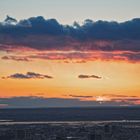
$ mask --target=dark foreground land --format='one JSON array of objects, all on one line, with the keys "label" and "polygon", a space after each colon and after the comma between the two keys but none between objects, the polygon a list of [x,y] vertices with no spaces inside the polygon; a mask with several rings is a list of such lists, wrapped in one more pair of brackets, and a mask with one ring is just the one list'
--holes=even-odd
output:
[{"label": "dark foreground land", "polygon": [[140,140],[140,108],[138,107],[96,107],[92,108],[55,108],[33,109],[0,109],[0,140]]},{"label": "dark foreground land", "polygon": [[0,109],[0,120],[4,120],[21,121],[94,121],[113,120],[140,120],[140,107],[95,107],[93,108],[55,108],[31,109]]},{"label": "dark foreground land", "polygon": [[18,122],[12,124],[4,123],[0,125],[0,140],[140,140],[140,122],[132,121],[108,122],[95,122],[89,121],[91,122],[60,122],[38,123],[34,123],[28,122],[28,124],[24,122]]}]

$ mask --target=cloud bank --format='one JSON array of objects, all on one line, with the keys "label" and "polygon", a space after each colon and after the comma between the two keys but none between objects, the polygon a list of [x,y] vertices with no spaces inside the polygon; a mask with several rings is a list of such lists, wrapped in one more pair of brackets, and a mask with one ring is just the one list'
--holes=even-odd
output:
[{"label": "cloud bank", "polygon": [[[72,98],[49,98],[33,96],[17,97],[2,98],[1,96],[0,101],[0,107],[3,108],[24,108],[49,107],[86,107],[103,106],[129,106],[138,105],[138,102],[140,102],[140,98],[138,97],[134,97],[128,96],[122,97],[122,95],[112,95],[116,97],[111,98],[113,99],[101,101],[99,100],[94,100],[99,97],[91,96],[84,96],[70,95],[68,96]],[[106,97],[108,96],[112,96],[110,95],[106,95]],[[91,100],[87,100],[85,99],[90,99],[91,97]]]},{"label": "cloud bank", "polygon": [[74,22],[73,26],[60,24],[56,19],[45,19],[41,16],[36,17],[32,17],[28,19],[20,20],[19,22],[15,19],[11,17],[7,16],[7,17],[4,22],[1,22],[0,27],[1,34],[3,34],[18,35],[22,36],[25,35],[33,35],[31,34],[40,35],[46,35],[59,36],[61,35],[66,36],[70,36],[73,38],[85,40],[90,39],[112,40],[129,39],[140,39],[140,30],[139,32],[140,26],[140,18],[136,18],[129,21],[124,22],[120,23],[113,21],[103,21],[101,20],[97,21],[93,21],[89,19],[85,20],[83,24],[84,25],[80,25],[76,22]]},{"label": "cloud bank", "polygon": [[8,16],[4,21],[0,23],[0,45],[1,43],[0,49],[6,48],[5,44],[9,47],[25,46],[31,48],[41,50],[66,50],[70,49],[81,50],[96,50],[111,51],[115,50],[136,51],[140,51],[140,18],[136,18],[129,21],[124,22],[120,23],[113,21],[103,21],[101,20],[97,21],[93,21],[89,19],[85,20],[82,25],[81,25],[76,22],[72,25],[63,25],[59,23],[56,19],[45,19],[41,16],[35,17],[31,17],[31,18],[18,21],[15,19]]},{"label": "cloud bank", "polygon": [[[116,60],[134,62],[140,62],[140,18],[136,18],[131,20],[119,23],[114,21],[102,21],[104,20],[95,21],[88,19],[84,21],[81,25],[76,22],[72,25],[63,25],[59,23],[56,19],[45,19],[41,16],[36,17],[32,17],[28,19],[24,19],[19,21],[11,17],[7,16],[7,18],[2,22],[0,22],[0,51],[11,52],[14,54],[12,55],[6,55],[1,57],[2,60],[27,61],[26,62],[36,59],[51,60],[65,60],[65,62],[70,62],[66,60],[76,59],[75,62],[84,63],[87,61],[104,60]],[[15,52],[21,52],[22,50],[23,54],[19,55]]]}]

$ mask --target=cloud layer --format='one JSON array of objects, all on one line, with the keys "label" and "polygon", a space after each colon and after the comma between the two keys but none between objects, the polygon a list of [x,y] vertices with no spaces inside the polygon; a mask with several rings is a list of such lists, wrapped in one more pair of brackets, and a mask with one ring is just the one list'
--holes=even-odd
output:
[{"label": "cloud layer", "polygon": [[[81,25],[76,22],[72,25],[63,25],[59,23],[56,19],[45,19],[41,16],[35,17],[31,17],[31,18],[18,21],[11,17],[7,16],[4,22],[0,22],[0,51],[11,52],[14,54],[12,55],[8,55],[2,56],[2,60],[26,61],[26,62],[30,61],[34,59],[55,60],[65,60],[65,62],[68,62],[67,59],[71,60],[76,58],[76,62],[80,62],[93,61],[98,59],[103,60],[117,60],[133,62],[140,62],[140,18],[136,18],[125,22],[120,23],[113,21],[103,21],[101,20],[97,21],[93,21],[89,19],[85,20]],[[18,51],[24,53],[20,55],[13,55]]]},{"label": "cloud layer", "polygon": [[3,98],[5,97],[0,97],[0,107],[3,108],[24,108],[49,107],[85,107],[104,106],[132,106],[139,105],[140,101],[140,97],[138,96],[130,96],[119,94],[106,94],[99,96],[85,95],[77,95],[73,94],[65,95],[64,94],[65,98],[49,98],[41,97],[42,94],[38,94],[38,96],[25,96],[9,97]]},{"label": "cloud layer", "polygon": [[11,45],[7,47],[11,47],[24,46],[29,47],[34,49],[43,50],[66,50],[70,49],[81,50],[97,50],[110,51],[115,50],[136,51],[140,51],[140,46],[139,48],[140,40],[140,18],[136,18],[129,21],[124,22],[120,23],[113,21],[103,21],[101,20],[97,21],[93,21],[89,19],[85,20],[83,24],[81,25],[76,22],[71,26],[69,25],[63,25],[59,23],[56,19],[44,19],[43,17],[39,16],[37,17],[32,17],[28,19],[20,20],[19,23],[16,19],[9,17],[7,17],[5,21],[0,23],[0,45],[1,43],[0,49],[4,49],[6,46],[4,45]]},{"label": "cloud layer", "polygon": [[[98,60],[107,61],[111,60],[118,61],[138,62],[140,61],[140,52],[122,51],[111,51],[107,52],[101,51],[33,51],[25,50],[27,51],[22,51],[22,55],[21,53],[17,54],[13,52],[10,52],[13,54],[8,54],[7,52],[7,55],[1,57],[2,60],[8,60],[19,61],[23,61],[27,62],[39,59],[42,60],[63,60],[64,63],[84,63],[88,61],[93,61]],[[16,49],[15,52],[17,51]]]},{"label": "cloud layer", "polygon": [[36,17],[32,17],[28,19],[20,20],[18,23],[16,19],[8,16],[7,17],[4,22],[1,22],[0,27],[0,31],[2,34],[19,35],[23,36],[24,35],[28,35],[37,34],[41,35],[41,34],[57,36],[63,35],[64,36],[70,36],[73,38],[85,40],[90,39],[112,40],[127,39],[140,39],[140,30],[139,32],[140,26],[140,19],[136,18],[132,20],[120,23],[114,21],[108,22],[110,21],[104,21],[100,20],[95,22],[89,19],[85,20],[83,24],[84,25],[80,25],[76,22],[74,22],[73,26],[60,24],[56,19],[45,19],[41,16]]},{"label": "cloud layer", "polygon": [[[17,97],[1,98],[0,99],[0,107],[5,108],[3,107],[10,108],[25,108],[42,107],[86,107],[103,106],[126,106],[131,105],[129,106],[137,105],[137,102],[140,102],[140,98],[138,97],[133,98],[128,96],[124,98],[120,97],[120,96],[116,98],[116,97],[112,99],[108,100],[100,101],[101,100],[96,100],[94,99],[99,97],[89,96],[82,96],[70,95],[68,96],[72,98],[48,98],[32,96],[20,97],[21,96]],[[93,100],[85,100],[91,98]],[[114,94],[113,96],[115,96]]]}]

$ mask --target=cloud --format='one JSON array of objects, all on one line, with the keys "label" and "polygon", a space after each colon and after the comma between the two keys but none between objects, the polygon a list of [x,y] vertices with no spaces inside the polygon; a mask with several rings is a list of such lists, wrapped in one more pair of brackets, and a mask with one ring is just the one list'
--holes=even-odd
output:
[{"label": "cloud", "polygon": [[140,97],[138,96],[132,96],[134,95],[131,96],[119,94],[104,94],[101,96],[100,97],[105,99],[105,101],[118,102],[118,103],[121,102],[133,104],[140,104]]},{"label": "cloud", "polygon": [[90,78],[101,79],[102,77],[94,75],[80,75],[77,77],[83,79]]},{"label": "cloud", "polygon": [[47,75],[42,74],[31,72],[27,72],[26,74],[16,73],[6,77],[2,77],[2,79],[8,79],[6,78],[10,79],[8,78],[13,79],[43,79],[48,78],[46,79],[51,79],[54,77]]},{"label": "cloud", "polygon": [[67,96],[69,97],[73,97],[71,98],[79,99],[81,101],[92,101],[97,102],[101,104],[105,104],[116,103],[122,103],[120,104],[125,103],[126,105],[130,105],[134,104],[137,105],[135,104],[140,104],[140,97],[138,96],[133,96],[132,94],[132,96],[117,94],[104,94],[100,96],[91,96],[77,95],[71,94]]},{"label": "cloud", "polygon": [[2,108],[28,108],[45,107],[86,107],[103,106],[119,106],[132,105],[136,105],[136,101],[140,101],[140,99],[134,100],[122,100],[118,101],[118,100],[105,101],[99,102],[101,101],[89,100],[82,100],[76,97],[74,98],[46,98],[42,97],[30,96],[23,97],[17,96],[19,97],[0,98],[0,103]]},{"label": "cloud", "polygon": [[26,57],[18,56],[20,57],[16,56],[4,56],[0,58],[4,60],[8,60],[21,61],[27,61],[25,62],[31,61]]},{"label": "cloud", "polygon": [[75,22],[73,26],[60,24],[56,19],[45,19],[40,16],[38,17],[32,17],[28,19],[25,19],[18,21],[16,19],[9,17],[3,22],[0,23],[0,45],[1,43],[0,49],[4,49],[5,45],[8,45],[9,48],[21,47],[22,46],[34,49],[41,50],[69,50],[67,49],[74,50],[93,50],[112,51],[116,50],[129,51],[140,51],[140,46],[139,48],[140,40],[140,18],[136,18],[131,20],[120,23],[113,21],[106,21],[98,20],[100,21],[85,20],[81,26]]},{"label": "cloud", "polygon": [[[68,25],[63,25],[59,23],[56,19],[45,19],[41,16],[37,17],[32,17],[28,19],[24,19],[19,21],[11,17],[7,16],[6,20],[4,22],[0,22],[0,51],[12,52],[14,55],[5,55],[0,58],[4,60],[25,61],[27,62],[35,59],[52,60],[63,60],[67,63],[71,62],[74,63],[84,63],[88,61],[103,60],[107,61],[110,60],[134,62],[140,62],[140,18],[130,20],[122,23],[105,21],[100,20],[100,21],[85,20],[81,26],[75,22],[72,26]],[[22,54],[16,52],[21,52],[22,50],[23,54]]]},{"label": "cloud", "polygon": [[106,97],[115,98],[137,98],[139,96],[131,96],[119,94],[103,94],[102,96]]},{"label": "cloud", "polygon": [[140,97],[135,98],[137,97],[134,98],[128,97],[126,98],[121,98],[123,99],[119,98],[114,98],[109,101],[115,102],[119,102],[117,103],[122,102],[130,104],[140,104]]},{"label": "cloud", "polygon": [[27,55],[26,50],[23,50],[22,54],[18,54],[18,56],[16,53],[12,55],[6,55],[1,57],[1,59],[6,60],[22,61],[26,61],[27,62],[32,61],[37,59],[46,60],[63,60],[64,63],[86,63],[87,61],[91,61],[100,60],[107,61],[111,60],[118,61],[126,61],[134,63],[140,61],[140,52],[122,51],[124,52],[120,51],[107,52],[101,51],[33,51],[27,50],[28,54]]},{"label": "cloud", "polygon": [[[6,20],[3,22],[5,23],[4,25],[2,21],[0,25],[1,27],[1,33],[5,33],[13,35],[13,34],[24,35],[32,34],[36,34],[59,35],[65,35],[70,36],[73,38],[85,40],[86,39],[94,39],[109,40],[128,39],[139,39],[140,37],[140,30],[139,32],[140,26],[140,19],[138,18],[136,18],[132,20],[120,23],[114,21],[108,22],[110,21],[104,21],[100,20],[95,22],[91,20],[88,19],[84,21],[83,25],[80,25],[77,23],[75,21],[73,26],[67,25],[63,25],[59,23],[58,22],[56,19],[44,19],[44,17],[40,16],[36,17],[32,17],[28,19],[20,20],[18,23],[17,20],[11,17],[7,16]],[[15,21],[16,25],[11,24]],[[6,24],[7,22],[8,24],[8,25]]]},{"label": "cloud", "polygon": [[77,98],[93,98],[93,96],[87,96],[79,95],[75,95],[69,94],[71,95],[67,95],[70,97]]},{"label": "cloud", "polygon": [[7,26],[10,25],[8,26],[12,25],[16,25],[17,24],[17,20],[7,15],[7,16],[3,23],[2,24],[6,26]]}]

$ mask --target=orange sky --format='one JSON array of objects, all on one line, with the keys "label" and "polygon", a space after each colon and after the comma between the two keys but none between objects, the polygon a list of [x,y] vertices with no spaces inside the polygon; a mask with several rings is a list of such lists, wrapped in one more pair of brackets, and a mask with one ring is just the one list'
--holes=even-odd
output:
[{"label": "orange sky", "polygon": [[[0,59],[1,68],[0,69],[0,76],[5,77],[15,73],[21,73],[25,74],[27,72],[33,72],[50,75],[54,79],[9,79],[11,78],[0,79],[0,97],[23,96],[32,96],[55,97],[60,97],[69,98],[69,95],[86,96],[102,96],[106,94],[114,95],[139,96],[140,90],[140,79],[139,81],[140,73],[140,63],[138,62],[135,63],[127,61],[105,60],[88,61],[81,63],[77,63],[75,59],[70,60],[66,63],[65,61],[61,60],[44,60],[38,59],[31,61],[27,62],[21,61],[6,60]],[[91,78],[86,78],[82,79],[77,77],[82,74],[89,75],[96,75],[102,77],[101,79]],[[1,57],[5,55],[5,53],[1,53]]]},{"label": "orange sky", "polygon": [[[66,0],[59,1],[51,0],[51,2],[46,1],[30,2],[27,0],[20,2],[18,0],[14,0],[14,4],[10,2],[0,1],[1,9],[0,19],[6,18],[0,21],[0,106],[5,105],[9,107],[21,107],[12,102],[23,100],[23,107],[26,100],[31,102],[33,97],[39,99],[37,107],[56,106],[64,106],[67,104],[69,106],[98,106],[101,102],[103,106],[106,105],[117,105],[121,106],[126,105],[133,105],[140,104],[140,31],[139,4],[138,0],[128,1],[116,0],[116,2],[111,0],[106,1],[94,0],[81,1],[75,0],[66,1]],[[33,101],[33,107],[36,100]],[[64,100],[64,104],[60,103]]]}]

